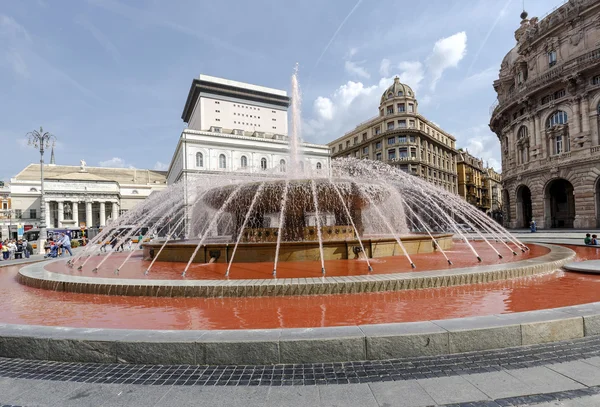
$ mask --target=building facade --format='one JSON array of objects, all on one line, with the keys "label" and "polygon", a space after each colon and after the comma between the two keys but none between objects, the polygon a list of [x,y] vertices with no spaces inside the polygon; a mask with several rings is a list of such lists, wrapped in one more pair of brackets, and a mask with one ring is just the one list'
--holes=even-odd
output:
[{"label": "building facade", "polygon": [[458,194],[466,201],[479,209],[487,213],[491,207],[490,195],[485,181],[487,176],[487,169],[484,168],[483,161],[473,156],[466,151],[459,148],[457,162],[458,184]]},{"label": "building facade", "polygon": [[[180,137],[171,161],[167,178],[169,184],[191,177],[214,175],[231,175],[231,173],[269,174],[278,173],[282,175],[287,171],[290,163],[290,150],[288,132],[288,110],[290,99],[285,91],[204,75],[200,75],[199,79],[193,80],[181,118],[187,125]],[[327,146],[300,142],[299,148],[304,156],[300,165],[309,167],[314,170],[326,170],[329,166],[329,150]]]},{"label": "building facade", "polygon": [[600,3],[596,0],[571,0],[540,20],[536,18],[528,19],[527,13],[523,11],[521,24],[514,34],[518,44],[504,57],[498,79],[493,83],[499,99],[492,107],[490,126],[501,142],[502,154],[504,217],[505,227],[527,227],[533,218],[540,228],[592,228],[600,226],[600,141],[599,137],[600,103]]},{"label": "building facade", "polygon": [[377,116],[360,124],[353,130],[328,144],[333,158],[350,157],[383,161],[406,172],[422,178],[451,192],[458,193],[458,183],[456,166],[457,152],[455,148],[456,138],[441,129],[418,112],[418,102],[412,89],[396,77],[393,83],[382,95]]},{"label": "building facade", "polygon": [[487,213],[498,222],[502,224],[503,222],[503,214],[502,191],[502,175],[493,169],[488,167],[485,171],[483,181],[485,190],[486,189],[490,199],[490,207]]},{"label": "building facade", "polygon": [[13,213],[11,207],[10,186],[3,183],[5,182],[0,181],[0,239],[3,240],[10,237],[9,230],[11,230]]},{"label": "building facade", "polygon": [[[80,166],[55,165],[51,164],[44,166],[45,212],[47,228],[62,228],[86,226],[105,226],[110,219],[115,219],[121,214],[131,209],[154,192],[166,188],[166,173],[158,171],[117,168],[87,167],[83,160]],[[11,179],[10,190],[13,219],[24,225],[25,230],[39,227],[41,218],[40,204],[41,200],[40,164],[31,164]]]}]

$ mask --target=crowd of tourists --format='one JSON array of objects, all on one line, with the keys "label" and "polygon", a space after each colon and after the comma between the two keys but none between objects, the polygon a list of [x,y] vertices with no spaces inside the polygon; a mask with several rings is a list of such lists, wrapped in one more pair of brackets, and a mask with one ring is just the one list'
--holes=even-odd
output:
[{"label": "crowd of tourists", "polygon": [[0,251],[2,254],[1,261],[28,258],[33,252],[33,248],[31,244],[25,240],[19,239],[7,239],[0,242]]}]

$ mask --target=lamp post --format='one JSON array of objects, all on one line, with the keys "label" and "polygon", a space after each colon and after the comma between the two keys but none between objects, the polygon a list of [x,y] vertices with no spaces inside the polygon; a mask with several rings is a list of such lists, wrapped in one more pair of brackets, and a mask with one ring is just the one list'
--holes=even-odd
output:
[{"label": "lamp post", "polygon": [[41,189],[40,210],[40,214],[41,218],[40,223],[40,228],[38,244],[39,254],[45,254],[45,246],[47,234],[46,229],[45,199],[44,190],[44,150],[54,145],[56,138],[48,132],[45,132],[41,126],[39,131],[35,130],[31,132],[27,133],[28,140],[28,144],[31,145],[35,148],[39,148],[40,154]]}]

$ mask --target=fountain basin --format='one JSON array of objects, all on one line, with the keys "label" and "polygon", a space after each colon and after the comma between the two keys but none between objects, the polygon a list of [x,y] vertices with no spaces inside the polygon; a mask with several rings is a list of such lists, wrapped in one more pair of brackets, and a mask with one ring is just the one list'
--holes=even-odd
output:
[{"label": "fountain basin", "polygon": [[575,253],[570,249],[560,246],[540,244],[539,246],[549,248],[550,252],[543,255],[513,262],[480,266],[414,272],[327,277],[270,279],[209,280],[165,279],[160,280],[92,277],[81,275],[75,271],[70,274],[53,272],[44,267],[47,263],[37,263],[22,268],[18,274],[18,281],[22,284],[32,287],[64,292],[113,295],[162,297],[259,297],[343,294],[436,288],[483,283],[527,276],[554,271],[575,257]]},{"label": "fountain basin", "polygon": [[[338,260],[357,259],[362,257],[361,242],[369,259],[393,256],[405,255],[394,237],[362,238],[360,242],[356,239],[332,240],[325,238],[322,243],[324,260]],[[182,241],[169,243],[144,243],[143,248],[143,260],[153,260],[160,251],[157,261],[176,262],[188,262],[197,246],[198,242],[190,241]],[[235,253],[234,263],[250,263],[275,261],[276,242],[240,242]],[[279,261],[320,261],[320,250],[318,240],[294,242],[280,242]],[[202,245],[191,262],[198,263],[229,263],[235,244],[229,243],[212,243]],[[426,235],[408,235],[399,237],[409,255],[423,253],[431,253],[437,250],[431,238]],[[453,247],[452,234],[439,234],[433,236],[444,251]],[[332,234],[339,237],[334,228],[324,230],[324,235]],[[352,233],[351,228],[343,228],[339,232]]]}]

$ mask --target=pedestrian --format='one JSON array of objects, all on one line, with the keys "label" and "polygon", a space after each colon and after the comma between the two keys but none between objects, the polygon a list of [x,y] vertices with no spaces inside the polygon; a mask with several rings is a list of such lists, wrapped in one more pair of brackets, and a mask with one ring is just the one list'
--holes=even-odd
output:
[{"label": "pedestrian", "polygon": [[61,233],[60,242],[59,240],[59,245],[62,249],[62,253],[59,255],[61,256],[65,254],[65,252],[68,252],[70,256],[72,256],[71,243],[70,237],[69,235],[65,233]]},{"label": "pedestrian", "polygon": [[3,260],[9,260],[9,253],[8,242],[6,241],[5,240],[2,246],[2,254]]},{"label": "pedestrian", "polygon": [[33,254],[33,248],[30,242],[28,241],[26,241],[26,258],[30,258],[28,257]]},{"label": "pedestrian", "polygon": [[537,227],[536,223],[534,219],[532,219],[530,223],[530,229],[531,233],[535,233],[537,231]]},{"label": "pedestrian", "polygon": [[140,231],[138,238],[138,240],[139,248],[142,249],[142,245],[144,237],[142,231]]}]

